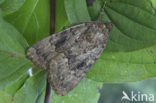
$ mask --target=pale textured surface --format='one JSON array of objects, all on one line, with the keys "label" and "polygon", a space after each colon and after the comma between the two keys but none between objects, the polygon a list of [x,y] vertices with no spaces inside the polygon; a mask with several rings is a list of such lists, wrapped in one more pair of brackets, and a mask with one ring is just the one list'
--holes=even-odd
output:
[{"label": "pale textured surface", "polygon": [[109,31],[110,31],[112,27],[111,23],[89,22],[91,23],[86,23],[74,26],[59,33],[54,34],[40,41],[27,50],[27,54],[28,58],[29,58],[38,66],[43,69],[47,71],[48,75],[48,78],[51,85],[55,91],[58,95],[64,95],[66,94],[74,88],[80,81],[88,71],[95,62],[100,56],[104,49],[109,35]]}]

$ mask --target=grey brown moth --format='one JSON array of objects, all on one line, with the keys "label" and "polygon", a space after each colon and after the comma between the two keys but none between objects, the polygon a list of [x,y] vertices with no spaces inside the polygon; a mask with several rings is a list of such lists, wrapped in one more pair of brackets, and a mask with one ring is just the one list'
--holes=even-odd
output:
[{"label": "grey brown moth", "polygon": [[92,22],[87,22],[89,23],[85,23],[74,26],[71,27],[58,33],[52,35],[38,42],[31,47],[27,50],[27,55],[28,57],[33,63],[41,68],[47,72],[49,82],[56,94],[61,95],[61,96],[65,95],[75,87],[82,79],[92,66],[95,62],[100,56],[104,49],[106,45],[107,40],[112,27],[112,23]]}]

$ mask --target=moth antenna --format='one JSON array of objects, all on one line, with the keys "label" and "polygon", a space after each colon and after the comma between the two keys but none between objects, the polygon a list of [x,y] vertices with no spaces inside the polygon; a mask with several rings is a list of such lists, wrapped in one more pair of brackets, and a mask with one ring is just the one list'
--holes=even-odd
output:
[{"label": "moth antenna", "polygon": [[106,6],[106,1],[104,1],[104,3],[102,7],[102,11],[104,11],[104,7]]},{"label": "moth antenna", "polygon": [[100,12],[98,21],[100,22],[104,22],[104,9],[106,5],[107,2],[105,0],[101,8],[101,11]]}]

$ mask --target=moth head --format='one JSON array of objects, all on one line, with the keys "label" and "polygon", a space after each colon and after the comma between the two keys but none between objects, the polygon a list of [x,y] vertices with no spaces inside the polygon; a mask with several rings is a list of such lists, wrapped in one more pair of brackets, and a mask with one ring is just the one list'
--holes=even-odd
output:
[{"label": "moth head", "polygon": [[112,23],[107,23],[99,22],[95,22],[89,25],[91,25],[91,26],[87,33],[88,33],[87,38],[87,40],[97,43],[102,43],[106,41],[107,38],[108,40],[109,32],[111,31],[112,27]]},{"label": "moth head", "polygon": [[108,30],[110,32],[111,31],[113,26],[112,23],[104,23],[100,22],[97,24],[98,28],[100,28],[102,30]]},{"label": "moth head", "polygon": [[110,31],[112,30],[113,24],[111,23],[105,23],[107,29]]}]

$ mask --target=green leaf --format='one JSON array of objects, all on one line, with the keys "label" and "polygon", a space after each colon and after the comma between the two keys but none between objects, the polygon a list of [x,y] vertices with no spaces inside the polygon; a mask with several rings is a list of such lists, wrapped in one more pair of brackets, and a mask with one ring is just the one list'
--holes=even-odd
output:
[{"label": "green leaf", "polygon": [[96,0],[97,1],[93,2],[93,5],[88,7],[88,10],[92,20],[93,21],[97,20],[101,10],[101,2]]},{"label": "green leaf", "polygon": [[26,0],[4,0],[6,1],[1,0],[4,2],[2,2],[2,5],[1,2],[2,1],[0,0],[0,2],[1,6],[0,4],[0,8],[4,11],[4,15],[11,13],[12,13],[17,10],[22,6],[25,1]]},{"label": "green leaf", "polygon": [[156,1],[155,0],[151,0],[151,2],[154,10],[155,8],[156,10]]},{"label": "green leaf", "polygon": [[[117,2],[122,2],[130,5],[134,5],[134,6],[139,8],[150,13],[151,14],[156,13],[154,12],[153,11],[151,5],[151,4],[150,0],[115,0],[117,1],[114,0],[113,3],[114,1]],[[108,0],[102,0],[105,1],[110,1]]]},{"label": "green leaf", "polygon": [[36,102],[37,103],[44,103],[45,95],[45,93],[46,89],[45,91],[46,87],[42,92],[40,96],[38,98]]},{"label": "green leaf", "polygon": [[[27,79],[27,76],[24,76],[27,71],[31,66],[31,65],[30,61],[25,58],[25,52],[28,47],[28,45],[26,41],[22,36],[24,36],[30,44],[33,42],[32,44],[42,38],[46,36],[44,35],[49,35],[49,5],[49,1],[37,0],[26,0],[26,1],[22,7],[17,10],[13,13],[4,16],[4,18],[10,23],[5,22],[6,21],[0,22],[3,26],[0,26],[2,31],[0,31],[0,35],[3,35],[3,40],[1,37],[0,42],[0,50],[2,55],[0,55],[0,68],[3,68],[0,72],[3,73],[0,77],[0,88],[12,95],[16,94],[15,95],[15,98],[17,102],[18,103],[26,103],[26,102],[30,103],[30,101],[33,103],[36,101],[45,87],[45,83],[46,79],[45,73],[42,72],[37,74],[30,78],[25,82],[25,79]],[[9,23],[15,26],[20,32],[20,33],[12,26]],[[24,95],[28,95],[31,90],[31,95],[25,97]],[[23,83],[25,84],[20,88]],[[39,16],[42,14],[44,16]],[[5,24],[6,26],[3,25]],[[14,69],[9,69],[12,68]]]},{"label": "green leaf", "polygon": [[[13,96],[14,96],[14,95],[17,91],[24,83],[29,76],[28,73],[26,73],[21,76],[20,77],[20,78],[12,83],[8,83],[10,84],[1,90],[4,91]],[[11,80],[10,79],[10,81],[11,81]]]},{"label": "green leaf", "polygon": [[[148,7],[152,8],[149,1],[147,0],[127,0],[126,2],[123,0],[117,0],[115,1],[110,3],[108,2],[105,8],[105,12],[106,14],[114,25],[107,47],[107,50],[114,51],[126,51],[139,49],[151,46],[152,45],[156,44],[156,16],[151,13],[152,11],[151,12],[147,12],[148,8],[147,10],[140,8],[137,4],[133,5],[134,2],[143,2]],[[134,15],[129,15],[132,14]],[[134,27],[136,28],[133,28]]]},{"label": "green leaf", "polygon": [[1,4],[6,0],[0,0],[0,4]]},{"label": "green leaf", "polygon": [[5,15],[5,20],[6,20],[17,28],[19,32],[23,35],[29,44],[31,45],[35,43],[45,37],[49,35],[49,30],[50,18],[50,7],[49,0],[26,0],[22,7],[15,12],[6,16]]},{"label": "green leaf", "polygon": [[98,81],[107,82],[125,82],[136,81],[154,77],[156,76],[156,68],[155,70],[156,64],[156,53],[153,51],[156,51],[156,44],[155,46],[148,48],[136,51],[130,52],[104,52],[101,57],[95,64],[91,69],[91,70],[87,75],[88,78]]},{"label": "green leaf", "polygon": [[102,83],[100,83],[84,78],[77,87],[68,94],[67,95],[62,97],[63,96],[57,96],[56,94],[52,93],[51,103],[97,103],[99,97],[98,88],[101,88],[102,87]]},{"label": "green leaf", "polygon": [[0,91],[0,103],[17,103],[13,97],[7,93],[3,91]]},{"label": "green leaf", "polygon": [[15,95],[15,97],[14,97],[17,102],[18,103],[36,103],[37,100],[39,96],[40,96],[46,85],[46,76],[45,72],[42,71],[38,73],[28,79],[27,80],[23,86],[19,90]]},{"label": "green leaf", "polygon": [[0,18],[0,52],[0,74],[1,72],[0,79],[0,89],[4,88],[9,85],[11,85],[18,80],[19,80],[24,73],[29,69],[31,64],[30,61],[25,58],[25,50],[28,46],[27,42],[25,40],[20,34],[13,26],[6,22],[2,19]]},{"label": "green leaf", "polygon": [[[20,79],[22,75],[27,72],[28,69],[30,68],[31,64],[27,59],[16,57],[12,57],[11,55],[1,54],[0,52],[0,69],[1,67],[0,71],[1,75],[0,76],[0,89],[4,88],[5,87],[8,85],[13,83],[19,80],[19,77]],[[11,68],[13,69],[10,69]]]},{"label": "green leaf", "polygon": [[13,26],[6,22],[2,19],[0,17],[0,38],[1,36],[0,41],[0,53],[4,52],[8,53],[17,54],[23,56],[25,55],[25,49],[28,48],[28,45],[26,41],[20,34]]},{"label": "green leaf", "polygon": [[[3,57],[1,58],[0,59],[0,66],[1,70],[0,68],[1,75],[0,76],[0,80],[3,79],[8,76],[15,73],[19,70],[23,68],[24,69],[28,67],[26,66],[30,64],[30,63],[27,59],[19,57],[13,57],[10,53],[10,55],[2,53],[0,53],[1,56],[0,57]],[[14,68],[12,69],[10,71],[10,68]]]},{"label": "green leaf", "polygon": [[71,24],[76,24],[86,22],[91,21],[87,8],[86,4],[86,0],[65,0],[65,7],[67,14],[69,20]]},{"label": "green leaf", "polygon": [[[107,0],[107,2],[105,8],[105,17],[109,18],[110,20],[114,25],[110,38],[107,45],[107,49],[105,50],[114,51],[130,51],[145,48],[153,45],[156,44],[156,22],[156,17],[153,13],[153,11],[150,3],[149,0],[118,0],[111,2],[109,1],[111,0]],[[77,4],[73,4],[65,3],[66,7],[66,13],[67,11],[68,18],[71,24],[74,24],[74,22],[82,23],[79,21],[84,19],[82,15],[81,17],[82,17],[78,22],[78,20],[74,18],[78,12],[84,12],[83,10],[79,10],[77,11],[73,9],[72,10],[70,6],[75,6],[73,7],[79,6],[79,7],[81,6]],[[92,18],[96,18],[94,16],[98,14],[93,15],[93,11],[100,11],[96,9],[94,5],[91,7],[90,13],[92,17]],[[99,5],[100,3],[96,2],[93,4]],[[104,18],[105,21],[108,19]],[[89,21],[91,19],[87,19],[86,22],[87,20]],[[88,14],[87,10],[86,13],[87,14]],[[131,29],[135,26],[135,28]],[[67,8],[68,6],[70,9]],[[100,7],[101,6],[97,7],[100,8]],[[129,15],[132,14],[134,15]]]},{"label": "green leaf", "polygon": [[56,6],[55,10],[56,8],[55,12],[56,10],[55,17],[56,17],[55,20],[55,32],[58,32],[62,30],[62,28],[63,30],[65,26],[66,27],[70,25],[70,24],[67,17],[64,5],[64,0],[56,0]]}]

